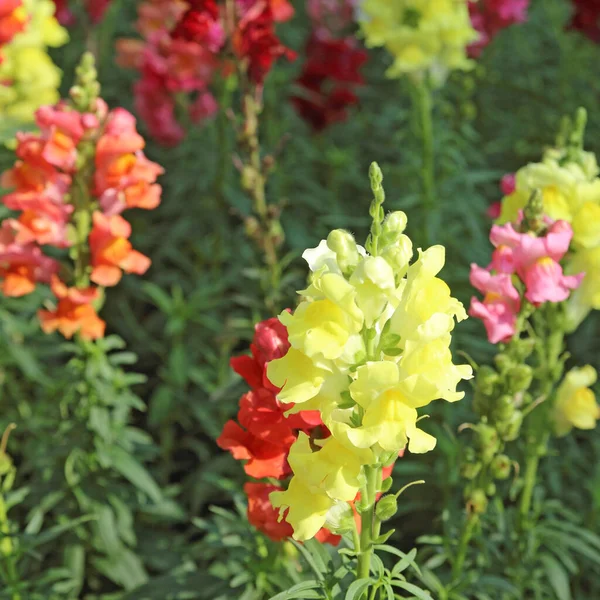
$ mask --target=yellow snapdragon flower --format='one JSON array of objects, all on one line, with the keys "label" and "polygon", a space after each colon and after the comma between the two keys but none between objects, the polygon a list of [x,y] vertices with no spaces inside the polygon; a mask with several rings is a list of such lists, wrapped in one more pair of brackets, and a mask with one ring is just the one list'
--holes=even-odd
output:
[{"label": "yellow snapdragon flower", "polygon": [[[397,211],[378,224],[367,248],[357,245],[350,233],[339,230],[333,232],[315,248],[303,253],[311,271],[310,286],[301,292],[302,300],[292,315],[284,310],[279,319],[288,327],[290,348],[286,355],[267,364],[267,375],[272,383],[282,389],[277,398],[283,403],[296,403],[292,410],[318,410],[331,435],[319,447],[302,434],[291,448],[289,459],[294,475],[288,490],[271,494],[272,503],[284,513],[288,509],[286,520],[292,525],[296,539],[312,537],[325,523],[329,509],[354,499],[364,479],[364,468],[383,465],[407,446],[410,452],[421,453],[433,450],[436,438],[418,428],[419,410],[435,399],[458,400],[465,394],[455,391],[459,382],[472,376],[471,366],[453,364],[450,349],[451,335],[455,322],[467,318],[462,304],[451,296],[448,286],[437,276],[444,263],[444,249],[440,245],[419,253],[418,259],[411,266],[412,246],[404,234],[406,215]],[[310,512],[311,494],[315,494],[315,510]]]},{"label": "yellow snapdragon flower", "polygon": [[394,61],[388,72],[388,77],[398,77],[404,74],[430,72],[436,80],[443,80],[449,71],[456,69],[469,69],[473,64],[467,57],[466,47],[476,40],[478,35],[472,26],[468,10],[468,0],[362,0],[359,5],[359,21],[368,47],[383,46],[393,55]]},{"label": "yellow snapdragon flower", "polygon": [[559,436],[563,436],[569,433],[573,427],[586,430],[595,428],[596,422],[600,417],[600,410],[594,393],[589,387],[596,382],[597,376],[594,368],[588,365],[581,368],[573,368],[565,376],[557,391],[554,417],[555,425],[555,433]]},{"label": "yellow snapdragon flower", "polygon": [[564,220],[572,224],[573,234],[572,244],[573,251],[567,260],[566,272],[570,274],[585,272],[586,275],[580,287],[572,293],[567,303],[567,315],[570,329],[574,330],[583,320],[592,309],[600,309],[600,277],[598,270],[600,262],[600,171],[595,156],[591,153],[580,151],[577,156],[577,160],[569,160],[564,151],[557,149],[550,149],[545,153],[541,162],[528,164],[515,173],[515,192],[503,198],[499,223],[518,221],[519,211],[523,209],[534,190],[541,190],[544,211],[550,218]]},{"label": "yellow snapdragon flower", "polygon": [[24,30],[16,35],[10,43],[3,47],[3,60],[0,66],[0,116],[19,122],[33,121],[35,111],[42,105],[56,103],[60,98],[58,90],[61,79],[61,71],[52,61],[47,53],[47,48],[63,45],[69,39],[66,30],[60,26],[54,16],[55,5],[51,0],[24,0],[23,7],[29,19]]}]

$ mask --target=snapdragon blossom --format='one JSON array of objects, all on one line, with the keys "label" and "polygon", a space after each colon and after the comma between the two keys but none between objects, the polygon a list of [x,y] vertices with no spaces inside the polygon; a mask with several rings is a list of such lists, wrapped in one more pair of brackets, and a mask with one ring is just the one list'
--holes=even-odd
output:
[{"label": "snapdragon blossom", "polygon": [[572,4],[573,12],[570,24],[570,28],[580,31],[591,40],[596,43],[600,43],[600,0],[572,0]]},{"label": "snapdragon blossom", "polygon": [[468,47],[469,56],[478,57],[484,49],[500,31],[512,25],[525,22],[527,18],[527,12],[530,0],[478,0],[469,2],[469,11],[472,24],[480,37]]},{"label": "snapdragon blossom", "polygon": [[437,80],[443,80],[450,70],[463,70],[471,68],[472,64],[467,55],[467,47],[478,39],[478,34],[473,28],[469,17],[468,0],[361,0],[358,6],[360,25],[368,47],[385,47],[393,58],[393,63],[388,72],[388,76],[397,77],[407,74],[420,74],[429,73]]},{"label": "snapdragon blossom", "polygon": [[594,154],[581,150],[573,151],[563,148],[550,148],[544,155],[541,162],[528,164],[516,172],[512,191],[503,198],[499,223],[515,222],[534,190],[540,190],[544,213],[551,219],[569,223],[572,230],[569,252],[564,261],[565,272],[569,275],[585,274],[583,281],[570,296],[566,306],[570,330],[574,330],[583,320],[591,309],[600,309],[600,171]]},{"label": "snapdragon blossom", "polygon": [[474,264],[471,267],[471,284],[484,295],[483,301],[473,297],[471,302],[470,315],[483,320],[490,343],[507,342],[515,335],[517,319],[524,299],[536,306],[548,302],[558,303],[566,300],[580,284],[585,274],[565,275],[560,262],[568,252],[573,233],[569,223],[559,220],[548,224],[544,230],[537,235],[530,231],[520,231],[521,224],[493,225],[489,238],[495,248],[490,265],[485,269]]}]

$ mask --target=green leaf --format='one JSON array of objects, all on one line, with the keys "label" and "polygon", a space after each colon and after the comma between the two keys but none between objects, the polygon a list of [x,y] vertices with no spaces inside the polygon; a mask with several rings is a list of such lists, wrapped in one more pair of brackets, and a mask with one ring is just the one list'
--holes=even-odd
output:
[{"label": "green leaf", "polygon": [[397,576],[397,575],[405,570],[409,566],[413,564],[417,553],[417,549],[412,549],[409,553],[405,555],[402,559],[395,564],[391,572],[393,576]]},{"label": "green leaf", "polygon": [[346,594],[343,600],[359,600],[364,592],[375,582],[370,578],[362,578],[355,581],[350,585]]},{"label": "green leaf", "polygon": [[88,522],[94,519],[94,517],[86,515],[63,524],[52,527],[39,534],[33,535],[26,535],[16,536],[20,541],[19,551],[26,553],[41,545],[52,541],[64,533],[74,528],[83,523]]},{"label": "green leaf", "polygon": [[320,582],[313,580],[311,581],[305,581],[297,584],[285,591],[271,597],[269,600],[292,600],[297,599],[302,600],[307,599],[320,599],[324,598],[323,594],[315,590],[321,587]]},{"label": "green leaf", "polygon": [[558,600],[572,600],[569,583],[569,578],[567,573],[563,567],[553,556],[546,554],[541,554],[540,559],[546,572],[550,584]]},{"label": "green leaf", "polygon": [[117,446],[111,448],[110,454],[113,462],[113,467],[135,486],[148,495],[151,500],[156,503],[162,501],[162,493],[159,487],[147,470],[130,454],[127,451]]},{"label": "green leaf", "polygon": [[432,596],[426,591],[414,585],[404,581],[399,580],[395,580],[391,583],[396,587],[401,588],[413,594],[417,598],[421,600],[433,600]]},{"label": "green leaf", "polygon": [[294,545],[300,552],[315,574],[320,581],[324,580],[324,575],[326,571],[326,567],[324,566],[319,556],[315,557],[309,549],[307,549],[305,545],[292,540],[292,542]]}]

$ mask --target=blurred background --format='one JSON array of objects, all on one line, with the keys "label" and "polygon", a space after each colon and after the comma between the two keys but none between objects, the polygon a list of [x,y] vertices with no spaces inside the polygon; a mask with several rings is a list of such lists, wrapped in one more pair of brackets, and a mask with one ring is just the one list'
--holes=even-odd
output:
[{"label": "blurred background", "polygon": [[[274,545],[247,525],[242,487],[246,478],[240,465],[214,444],[226,420],[234,416],[245,385],[229,367],[230,356],[247,352],[255,321],[271,316],[262,301],[258,276],[261,260],[244,229],[251,206],[233,162],[235,104],[229,108],[189,129],[180,144],[166,147],[154,141],[140,118],[137,129],[147,138],[146,156],[164,166],[162,205],[154,211],[131,211],[134,246],[153,260],[145,277],[128,276],[108,294],[102,316],[107,322],[107,348],[119,350],[110,366],[99,363],[87,375],[96,392],[123,406],[122,423],[141,469],[120,465],[134,489],[101,477],[102,450],[95,436],[96,463],[72,450],[90,443],[90,429],[73,426],[69,407],[58,420],[55,412],[77,383],[78,364],[70,346],[40,332],[35,315],[41,296],[0,300],[0,422],[18,422],[11,448],[24,492],[11,517],[24,523],[26,533],[37,536],[47,525],[66,524],[82,512],[81,499],[70,494],[69,466],[81,460],[99,477],[87,490],[90,499],[110,506],[99,528],[88,531],[74,524],[50,545],[35,545],[29,559],[30,577],[54,577],[64,585],[47,598],[213,598],[267,599],[294,580],[284,557],[295,550]],[[573,8],[568,0],[532,0],[527,22],[503,30],[484,51],[471,72],[455,73],[433,98],[438,209],[428,217],[431,239],[446,246],[447,260],[443,275],[455,295],[467,305],[472,294],[468,281],[469,263],[486,264],[490,256],[488,207],[501,198],[500,177],[540,158],[544,147],[553,142],[562,116],[583,105],[588,111],[587,150],[600,152],[600,46],[569,26]],[[369,224],[369,164],[376,160],[383,170],[387,210],[405,210],[409,219],[408,234],[419,239],[410,222],[423,223],[419,176],[421,148],[407,84],[384,77],[390,60],[384,51],[371,49],[361,70],[366,82],[355,89],[360,103],[350,108],[347,119],[315,133],[291,105],[311,28],[303,2],[297,1],[295,18],[278,25],[278,34],[298,55],[297,61],[279,61],[267,79],[259,131],[264,152],[276,152],[276,163],[267,185],[268,201],[281,207],[286,269],[281,286],[282,306],[295,306],[295,291],[304,287],[303,249],[316,246],[331,228],[342,227],[364,240]],[[426,428],[438,434],[438,449],[423,457],[409,456],[395,464],[399,480],[425,478],[428,483],[407,495],[397,517],[395,545],[409,550],[422,533],[434,535],[459,507],[456,430],[470,416],[468,396],[457,408],[437,404]],[[137,1],[114,0],[93,32],[79,20],[69,28],[70,42],[50,53],[63,72],[62,95],[66,95],[82,52],[92,44],[96,50],[102,95],[110,107],[122,106],[135,113],[133,87],[139,74],[116,64],[115,41],[136,36]],[[592,530],[600,528],[600,444],[593,430],[567,437],[556,445],[543,475],[551,492]],[[600,367],[600,321],[594,315],[569,343],[574,362]],[[480,321],[470,320],[456,329],[453,349],[484,362],[492,356]],[[576,599],[600,598],[597,556],[575,578]],[[15,159],[10,149],[0,149],[0,168],[7,169]],[[118,368],[123,381],[104,381],[104,368]],[[0,126],[7,140],[15,126],[5,119]],[[219,98],[235,97],[236,91],[224,85]]]}]

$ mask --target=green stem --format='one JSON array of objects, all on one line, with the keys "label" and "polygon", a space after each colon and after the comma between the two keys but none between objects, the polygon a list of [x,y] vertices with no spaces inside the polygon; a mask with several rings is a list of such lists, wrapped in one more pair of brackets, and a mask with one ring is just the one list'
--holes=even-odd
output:
[{"label": "green stem", "polygon": [[423,79],[415,82],[416,92],[416,108],[418,113],[422,145],[422,159],[421,172],[423,199],[424,217],[424,225],[426,240],[428,243],[430,237],[429,226],[430,217],[436,206],[434,162],[433,117],[433,105],[431,93],[427,80]]},{"label": "green stem", "polygon": [[269,289],[265,290],[265,303],[270,313],[276,312],[278,308],[278,302],[281,272],[274,232],[274,228],[280,228],[278,219],[269,209],[266,196],[266,184],[267,174],[262,160],[258,130],[261,107],[252,94],[247,93],[242,100],[244,113],[245,126],[245,142],[248,158],[248,165],[251,175],[248,181],[242,183],[252,199],[254,211],[260,224],[260,244],[264,253]]},{"label": "green stem", "polygon": [[[534,426],[526,445],[525,472],[524,478],[525,482],[519,504],[519,518],[521,530],[523,529],[529,516],[537,475],[540,458],[546,453],[549,437],[548,432],[551,428],[550,418],[551,412],[551,399],[556,383],[562,377],[562,372],[559,373],[557,367],[561,359],[564,343],[564,332],[560,329],[554,329],[550,328],[550,333],[545,338],[543,347],[546,351],[543,359],[544,363],[543,376],[539,395],[545,399],[544,405],[535,410],[542,410],[542,419],[534,421]],[[552,313],[546,313],[546,320],[551,323]]]},{"label": "green stem", "polygon": [[536,454],[527,456],[526,460],[525,483],[520,500],[520,506],[519,511],[522,524],[527,518],[530,511],[533,492],[537,477],[537,473],[539,462],[539,456]]},{"label": "green stem", "polygon": [[478,515],[474,513],[470,513],[467,518],[466,526],[464,528],[459,542],[458,551],[452,569],[453,580],[458,579],[464,565],[468,548],[476,526],[478,522]]},{"label": "green stem", "polygon": [[15,590],[20,581],[20,579],[15,562],[14,550],[10,534],[10,530],[4,497],[0,494],[0,533],[3,537],[0,541],[0,548],[6,567],[6,571],[7,585],[11,588],[12,600],[22,600],[20,593]]},{"label": "green stem", "polygon": [[358,556],[358,561],[356,575],[357,579],[368,578],[370,574],[371,557],[373,552],[373,543],[378,534],[380,524],[375,515],[375,505],[378,481],[381,475],[381,466],[365,466],[366,483],[361,491],[361,496],[359,512],[361,522],[360,545]]}]

